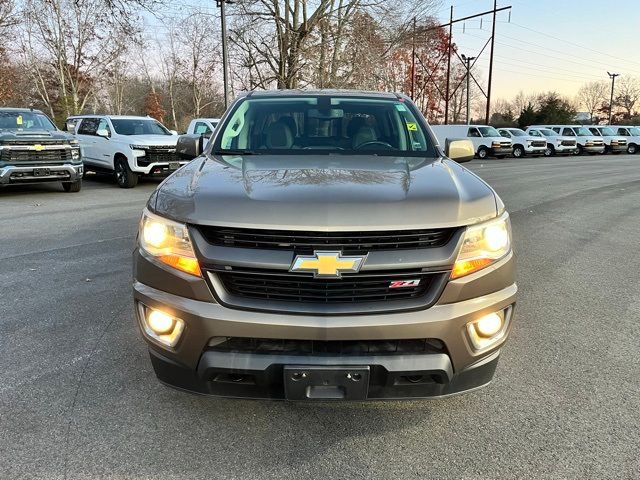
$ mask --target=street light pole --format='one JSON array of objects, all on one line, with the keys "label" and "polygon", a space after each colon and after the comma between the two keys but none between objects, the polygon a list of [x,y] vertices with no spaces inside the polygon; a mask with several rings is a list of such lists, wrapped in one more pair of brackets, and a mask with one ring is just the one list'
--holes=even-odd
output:
[{"label": "street light pole", "polygon": [[465,61],[466,65],[466,71],[467,69],[466,76],[466,120],[468,126],[470,123],[470,62],[477,57],[467,57],[463,54],[461,58]]},{"label": "street light pole", "polygon": [[610,102],[609,109],[609,117],[608,122],[609,126],[611,124],[612,116],[612,108],[613,104],[614,92],[615,78],[621,74],[611,73],[607,71],[607,73],[612,81],[611,90]]},{"label": "street light pole", "polygon": [[227,40],[226,22],[225,3],[232,3],[228,0],[216,0],[216,6],[220,9],[221,18],[222,42],[223,70],[224,98],[224,108],[227,109],[229,98],[229,80],[228,63]]}]

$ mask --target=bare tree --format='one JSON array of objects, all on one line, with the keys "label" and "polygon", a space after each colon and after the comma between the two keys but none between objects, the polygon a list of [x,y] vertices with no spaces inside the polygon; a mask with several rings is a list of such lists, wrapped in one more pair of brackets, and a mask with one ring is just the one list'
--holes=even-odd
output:
[{"label": "bare tree", "polygon": [[607,83],[604,81],[594,81],[585,84],[577,91],[576,103],[585,108],[590,115],[591,122],[592,120],[595,113],[599,108],[604,100],[606,99],[608,87]]},{"label": "bare tree", "polygon": [[615,97],[614,104],[624,109],[627,117],[633,116],[635,106],[640,99],[640,80],[636,77],[623,76],[616,84],[617,95]]}]

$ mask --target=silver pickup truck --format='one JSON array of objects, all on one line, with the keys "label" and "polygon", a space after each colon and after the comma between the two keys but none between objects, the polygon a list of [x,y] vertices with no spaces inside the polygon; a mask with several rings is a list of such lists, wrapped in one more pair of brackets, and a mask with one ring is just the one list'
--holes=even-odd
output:
[{"label": "silver pickup truck", "polygon": [[297,400],[356,400],[394,398],[440,397],[480,388],[491,381],[514,317],[516,291],[510,222],[504,204],[490,186],[455,161],[472,160],[475,151],[469,140],[450,140],[442,149],[415,105],[400,93],[321,91],[248,92],[234,101],[202,153],[201,136],[181,136],[176,150],[194,160],[168,177],[153,193],[143,213],[134,258],[134,296],[136,316],[158,378],[167,385],[204,394]]}]

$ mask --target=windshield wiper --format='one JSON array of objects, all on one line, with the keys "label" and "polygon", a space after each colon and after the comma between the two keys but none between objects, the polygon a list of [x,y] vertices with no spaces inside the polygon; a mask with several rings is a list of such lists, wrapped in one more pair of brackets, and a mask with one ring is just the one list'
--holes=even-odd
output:
[{"label": "windshield wiper", "polygon": [[260,154],[256,152],[251,150],[233,149],[219,149],[221,150],[214,151],[213,154],[216,155],[255,155]]}]

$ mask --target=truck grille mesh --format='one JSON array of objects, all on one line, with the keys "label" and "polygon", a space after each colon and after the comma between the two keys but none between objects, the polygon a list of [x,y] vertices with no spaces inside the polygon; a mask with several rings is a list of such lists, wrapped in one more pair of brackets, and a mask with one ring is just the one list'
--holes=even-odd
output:
[{"label": "truck grille mesh", "polygon": [[[309,302],[319,304],[377,302],[414,299],[426,295],[437,276],[443,274],[416,270],[362,272],[355,274],[344,274],[342,278],[332,279],[315,278],[311,275],[274,270],[226,270],[213,270],[228,293],[236,297],[294,302]],[[391,283],[403,280],[419,280],[416,285],[398,288],[391,288]]]},{"label": "truck grille mesh", "polygon": [[36,151],[30,150],[7,149],[3,149],[0,155],[0,160],[6,162],[12,162],[16,163],[25,162],[63,162],[71,160],[71,149],[61,149]]},{"label": "truck grille mesh", "polygon": [[449,241],[457,229],[453,228],[414,230],[365,232],[323,232],[247,229],[205,226],[199,226],[199,230],[209,243],[220,246],[246,248],[293,251],[297,253],[312,253],[316,250],[338,250],[345,254],[354,254],[380,250],[421,249],[442,247]]}]

